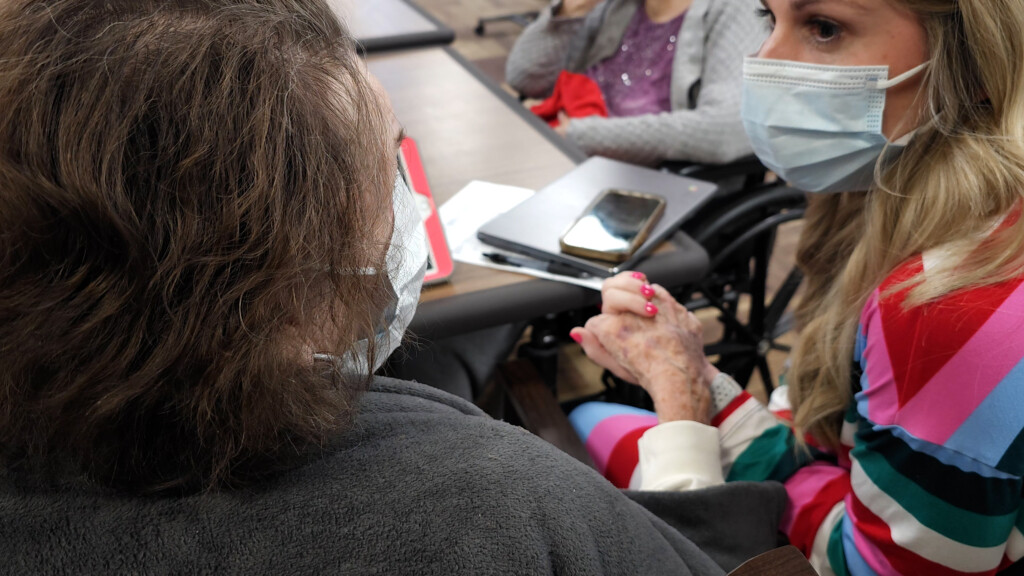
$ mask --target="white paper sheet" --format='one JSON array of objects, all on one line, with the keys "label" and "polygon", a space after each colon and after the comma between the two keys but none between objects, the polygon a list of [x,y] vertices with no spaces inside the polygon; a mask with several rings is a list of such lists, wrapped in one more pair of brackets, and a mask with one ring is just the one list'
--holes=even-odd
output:
[{"label": "white paper sheet", "polygon": [[578,278],[549,273],[544,270],[497,264],[482,255],[486,252],[499,253],[522,258],[522,256],[487,245],[478,240],[476,236],[478,229],[485,223],[509,210],[534,194],[533,190],[478,181],[473,181],[438,208],[453,257],[457,261],[522,274],[599,290],[603,281],[602,277]]}]

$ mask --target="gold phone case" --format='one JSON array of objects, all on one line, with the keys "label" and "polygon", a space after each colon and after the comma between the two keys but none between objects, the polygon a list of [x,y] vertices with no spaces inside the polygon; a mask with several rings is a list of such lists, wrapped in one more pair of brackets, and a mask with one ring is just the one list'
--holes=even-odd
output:
[{"label": "gold phone case", "polygon": [[[628,259],[641,246],[661,217],[665,209],[665,199],[657,195],[618,189],[606,189],[599,194],[583,212],[566,230],[560,237],[559,242],[561,251],[567,254],[614,263],[620,263]],[[569,233],[583,218],[592,213],[595,207],[607,196],[612,193],[644,198],[657,201],[657,205],[645,222],[643,227],[624,251],[603,251],[566,243],[565,238]]]}]

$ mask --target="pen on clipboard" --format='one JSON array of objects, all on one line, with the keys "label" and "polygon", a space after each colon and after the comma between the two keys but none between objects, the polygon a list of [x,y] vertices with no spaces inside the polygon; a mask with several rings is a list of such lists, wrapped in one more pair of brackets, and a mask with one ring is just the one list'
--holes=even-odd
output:
[{"label": "pen on clipboard", "polygon": [[593,277],[591,275],[567,265],[556,262],[544,261],[527,258],[522,258],[494,252],[485,252],[481,254],[493,263],[510,266],[537,270],[553,274],[584,279]]}]

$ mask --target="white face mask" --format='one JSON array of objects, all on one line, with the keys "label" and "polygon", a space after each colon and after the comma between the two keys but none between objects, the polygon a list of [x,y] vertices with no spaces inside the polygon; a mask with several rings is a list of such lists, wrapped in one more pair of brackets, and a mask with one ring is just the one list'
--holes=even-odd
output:
[{"label": "white face mask", "polygon": [[910,135],[890,144],[882,133],[882,122],[887,90],[915,76],[928,66],[926,62],[889,81],[888,66],[830,66],[748,57],[744,63],[742,118],[755,153],[766,166],[794,187],[804,191],[830,193],[867,190],[873,183],[875,166],[882,152],[886,150],[886,161],[893,161],[909,139]]},{"label": "white face mask", "polygon": [[[423,220],[417,209],[413,194],[402,176],[397,174],[393,191],[394,222],[392,235],[386,256],[388,278],[394,297],[392,304],[384,313],[384,319],[376,332],[375,365],[371,369],[367,365],[368,340],[360,341],[341,363],[345,371],[360,374],[374,373],[400,345],[405,332],[415,314],[427,265],[427,242]],[[314,358],[321,360],[338,360],[328,355],[315,354]]]}]

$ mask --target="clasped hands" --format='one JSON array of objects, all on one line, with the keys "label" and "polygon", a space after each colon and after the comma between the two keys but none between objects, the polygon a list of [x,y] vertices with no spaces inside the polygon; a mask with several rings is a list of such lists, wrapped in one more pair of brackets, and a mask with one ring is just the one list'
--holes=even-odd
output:
[{"label": "clasped hands", "polygon": [[571,334],[592,361],[609,370],[619,378],[642,387],[650,394],[661,422],[688,420],[706,424],[710,422],[712,407],[710,383],[719,372],[703,354],[702,324],[695,315],[680,304],[662,286],[648,283],[645,276],[638,272],[625,272],[605,281],[602,287],[602,313],[589,319],[584,327],[573,328]]}]

